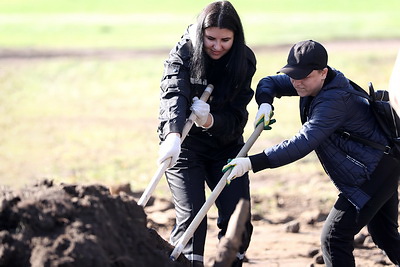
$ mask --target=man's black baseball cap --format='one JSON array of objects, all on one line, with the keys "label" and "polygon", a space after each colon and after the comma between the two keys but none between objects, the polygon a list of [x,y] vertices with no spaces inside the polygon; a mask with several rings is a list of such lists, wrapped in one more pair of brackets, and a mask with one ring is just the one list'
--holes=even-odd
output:
[{"label": "man's black baseball cap", "polygon": [[297,42],[291,49],[289,53],[287,61],[287,65],[280,69],[277,73],[285,73],[290,77],[297,80],[303,79],[307,77],[313,70],[321,70],[327,67],[328,57],[326,49],[319,43],[315,41],[311,40]]}]

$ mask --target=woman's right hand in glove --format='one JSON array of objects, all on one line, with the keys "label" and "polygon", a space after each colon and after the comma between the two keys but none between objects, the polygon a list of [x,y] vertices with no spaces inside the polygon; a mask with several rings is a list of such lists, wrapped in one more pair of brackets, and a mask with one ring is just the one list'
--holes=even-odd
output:
[{"label": "woman's right hand in glove", "polygon": [[172,167],[176,162],[181,151],[181,143],[180,134],[178,133],[169,133],[166,138],[161,144],[159,150],[158,164],[162,164],[166,160],[170,159],[170,164],[169,162],[168,168]]}]

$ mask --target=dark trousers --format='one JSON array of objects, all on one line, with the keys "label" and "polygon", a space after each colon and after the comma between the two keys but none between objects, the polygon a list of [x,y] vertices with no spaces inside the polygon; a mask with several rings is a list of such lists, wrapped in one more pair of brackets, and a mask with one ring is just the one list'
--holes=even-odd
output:
[{"label": "dark trousers", "polygon": [[348,267],[356,266],[353,254],[354,247],[353,243],[355,235],[366,225],[375,244],[384,251],[392,262],[398,266],[400,263],[400,235],[398,231],[398,211],[399,207],[398,188],[400,173],[400,161],[388,156],[384,156],[373,173],[370,180],[361,188],[372,197],[359,212],[347,199],[340,194],[325,223],[322,231],[321,242],[323,256],[326,266],[341,267],[345,266]]},{"label": "dark trousers", "polygon": [[[206,200],[205,189],[205,183],[212,191],[223,176],[222,168],[227,162],[228,158],[234,158],[242,146],[230,149],[222,157],[220,153],[217,159],[211,156],[196,152],[191,149],[182,148],[182,151],[176,165],[166,171],[166,176],[173,198],[176,214],[176,223],[170,237],[170,243],[175,246],[203,205]],[[221,238],[226,232],[230,217],[234,211],[238,202],[242,198],[249,200],[250,198],[248,174],[237,178],[224,188],[215,203],[218,210],[218,216],[217,225],[220,229],[218,237]],[[207,217],[205,217],[196,230],[193,236],[188,242],[182,253],[192,262],[203,262],[204,248],[207,230]],[[249,245],[253,228],[250,219],[250,208],[249,210],[249,218],[246,224],[246,229],[242,239],[242,246],[239,254],[245,252]]]}]

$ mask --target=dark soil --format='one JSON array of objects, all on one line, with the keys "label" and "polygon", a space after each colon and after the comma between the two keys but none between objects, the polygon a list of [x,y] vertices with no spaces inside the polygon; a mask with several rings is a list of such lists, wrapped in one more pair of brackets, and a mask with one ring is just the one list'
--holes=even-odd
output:
[{"label": "dark soil", "polygon": [[181,257],[175,263],[168,258],[173,248],[154,231],[146,228],[147,220],[146,215],[142,207],[138,205],[132,196],[125,194],[111,195],[109,189],[100,185],[91,185],[87,186],[71,184],[56,185],[46,180],[35,185],[17,191],[13,191],[3,188],[0,192],[0,266],[31,266],[35,267],[44,266],[105,266],[187,266],[187,261]]}]

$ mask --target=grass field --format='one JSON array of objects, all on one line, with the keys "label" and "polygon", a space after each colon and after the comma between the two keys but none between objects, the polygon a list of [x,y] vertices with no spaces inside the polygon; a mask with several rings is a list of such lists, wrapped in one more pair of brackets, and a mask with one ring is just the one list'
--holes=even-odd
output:
[{"label": "grass field", "polygon": [[[0,1],[0,47],[35,47],[60,48],[69,47],[82,48],[115,47],[148,49],[171,47],[183,32],[187,24],[192,23],[200,11],[209,1],[132,1],[123,0],[114,2],[89,0],[83,1],[16,0],[16,1]],[[378,0],[354,1],[339,0],[322,2],[314,0],[306,1],[287,0],[279,1],[271,0],[267,1],[257,0],[252,1],[238,0],[232,1],[241,16],[246,33],[247,40],[250,45],[278,44],[291,43],[295,40],[311,38],[319,40],[396,38],[400,38],[398,13],[400,2],[393,0],[385,1],[384,5]]]},{"label": "grass field", "polygon": [[[188,23],[193,22],[196,15],[208,1],[161,1],[157,2],[119,1],[112,3],[108,1],[29,1],[15,0],[0,2],[0,115],[0,184],[21,185],[33,180],[45,177],[67,182],[130,182],[136,190],[145,187],[156,170],[158,139],[156,131],[157,126],[159,83],[164,59]],[[386,87],[397,50],[394,46],[370,46],[366,40],[400,39],[398,13],[400,1],[387,1],[384,6],[377,1],[329,1],[322,3],[315,1],[266,1],[254,1],[232,1],[242,16],[248,44],[255,47],[259,67],[253,81],[253,89],[262,77],[276,72],[285,62],[289,45],[303,38],[314,38],[327,43],[331,65],[340,69],[353,79],[363,85],[372,80],[378,87]],[[262,149],[294,134],[299,126],[297,99],[277,101],[276,123],[273,131],[263,133],[253,150],[258,152]],[[24,52],[37,49],[42,50],[56,49],[95,50],[100,48],[112,51],[117,49],[160,50],[166,53],[129,54],[123,58],[98,57],[6,58],[8,50]],[[270,172],[294,171],[299,173],[308,171],[322,172],[314,157],[310,157],[296,164]],[[249,124],[246,128],[246,137],[252,133],[252,123],[256,110],[256,104],[251,102]],[[333,41],[364,40],[359,46],[346,47],[346,42],[338,48]],[[280,43],[284,48],[272,46]]]}]

